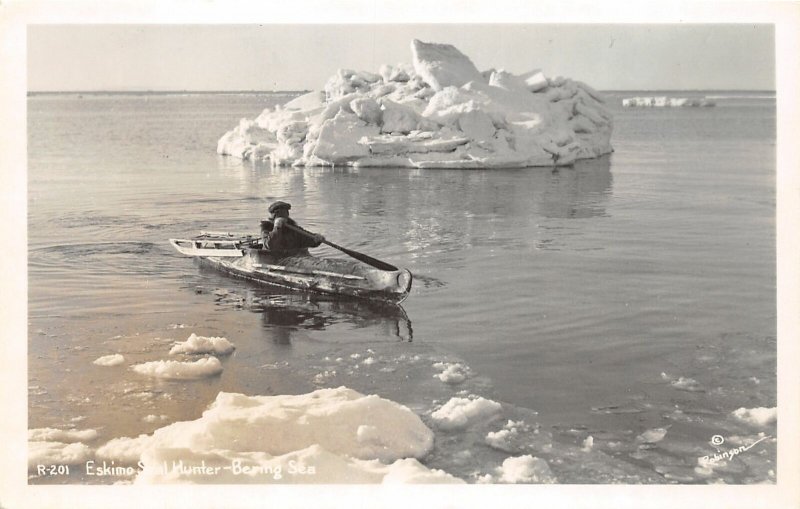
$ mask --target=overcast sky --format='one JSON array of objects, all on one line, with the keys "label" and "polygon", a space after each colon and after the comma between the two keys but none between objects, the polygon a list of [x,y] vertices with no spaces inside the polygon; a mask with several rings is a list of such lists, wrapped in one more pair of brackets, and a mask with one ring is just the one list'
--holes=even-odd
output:
[{"label": "overcast sky", "polygon": [[708,24],[632,25],[628,24],[426,25],[412,24],[308,25],[28,25],[28,87],[29,91],[84,90],[286,90],[319,89],[339,67],[376,72],[382,63],[411,62],[410,42],[413,38],[453,44],[472,59],[479,69],[500,68],[517,73],[540,68],[549,76],[561,75],[580,80],[602,90],[702,89],[771,90],[775,88],[774,31],[772,25]]}]

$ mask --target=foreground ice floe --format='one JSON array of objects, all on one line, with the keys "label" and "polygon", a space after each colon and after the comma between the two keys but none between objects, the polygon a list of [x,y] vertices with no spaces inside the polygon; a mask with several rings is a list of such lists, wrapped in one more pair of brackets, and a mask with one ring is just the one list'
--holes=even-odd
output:
[{"label": "foreground ice floe", "polygon": [[217,153],[247,159],[269,160],[275,165],[316,166],[342,165],[429,168],[512,167],[566,165],[579,159],[596,157],[611,152],[612,117],[599,93],[584,83],[560,77],[550,80],[539,69],[518,75],[502,70],[479,71],[468,57],[451,45],[427,43],[415,39],[411,45],[413,65],[382,66],[378,73],[341,69],[325,84],[324,89],[301,96],[281,106],[266,110],[253,120],[244,119],[218,141]]},{"label": "foreground ice floe", "polygon": [[152,435],[114,439],[97,450],[97,457],[108,461],[135,462],[141,467],[136,482],[280,482],[317,483],[378,482],[460,482],[448,474],[425,467],[417,459],[426,456],[433,447],[433,432],[408,408],[377,396],[366,396],[345,387],[321,389],[308,394],[272,396],[248,396],[222,392],[198,420],[178,422],[156,430]]}]

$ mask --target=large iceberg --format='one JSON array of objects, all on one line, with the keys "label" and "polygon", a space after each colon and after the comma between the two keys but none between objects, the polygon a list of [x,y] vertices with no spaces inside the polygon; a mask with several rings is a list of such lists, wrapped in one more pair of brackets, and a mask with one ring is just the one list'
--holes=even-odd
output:
[{"label": "large iceberg", "polygon": [[281,106],[266,109],[254,120],[244,119],[218,141],[217,153],[245,159],[270,160],[273,165],[311,166],[349,165],[354,167],[389,166],[424,168],[514,167],[568,165],[579,159],[591,158],[612,152],[610,141],[614,121],[600,94],[585,83],[560,77],[550,80],[538,69],[519,75],[501,70],[479,71],[469,58],[452,45],[428,43],[412,40],[412,64],[384,65],[375,73],[341,69],[325,84],[324,89],[300,96]]}]

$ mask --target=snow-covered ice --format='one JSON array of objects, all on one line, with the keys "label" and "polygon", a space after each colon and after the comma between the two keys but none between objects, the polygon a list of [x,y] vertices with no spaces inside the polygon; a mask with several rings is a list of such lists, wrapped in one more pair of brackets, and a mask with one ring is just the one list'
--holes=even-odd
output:
[{"label": "snow-covered ice", "polygon": [[82,442],[88,442],[97,438],[98,434],[95,429],[77,430],[64,430],[53,428],[37,428],[28,430],[28,467],[35,465],[79,464],[91,457],[92,449]]},{"label": "snow-covered ice", "polygon": [[519,75],[502,70],[479,71],[469,58],[452,45],[431,43],[415,40],[411,42],[412,64],[382,65],[378,73],[340,69],[321,89],[296,98],[282,106],[266,110],[253,120],[245,119],[219,139],[217,153],[247,159],[267,159],[276,165],[313,166],[347,165],[356,167],[375,166],[394,166],[416,168],[514,167],[568,165],[578,159],[591,158],[612,152],[610,140],[614,122],[601,94],[582,82],[560,77],[550,80],[539,68]]},{"label": "snow-covered ice", "polygon": [[764,426],[776,421],[777,419],[777,407],[768,408],[764,407],[759,407],[750,409],[742,407],[732,412],[732,415],[739,420],[748,424],[755,426]]},{"label": "snow-covered ice", "polygon": [[543,459],[528,455],[522,456],[510,457],[503,461],[502,465],[496,469],[492,481],[503,483],[555,483],[556,479],[551,470],[547,462]]},{"label": "snow-covered ice", "polygon": [[113,354],[109,355],[103,356],[93,361],[93,364],[101,366],[111,367],[120,365],[125,362],[124,356],[120,354]]},{"label": "snow-covered ice", "polygon": [[235,347],[229,340],[223,337],[206,337],[197,335],[192,333],[185,342],[175,344],[170,350],[169,354],[204,354],[227,355],[233,352]]},{"label": "snow-covered ice", "polygon": [[69,443],[45,441],[30,441],[28,444],[28,466],[31,468],[36,465],[77,465],[82,463],[91,457],[92,449],[86,445],[80,442]]},{"label": "snow-covered ice", "polygon": [[513,452],[516,448],[515,442],[519,439],[520,433],[518,429],[520,427],[525,423],[509,420],[501,430],[488,433],[485,439],[487,445],[496,449],[508,452]]},{"label": "snow-covered ice", "polygon": [[478,423],[490,420],[498,415],[503,407],[499,403],[482,397],[454,397],[437,410],[431,414],[431,418],[439,429],[446,430],[457,430],[466,428]]},{"label": "snow-covered ice", "polygon": [[166,361],[152,361],[135,365],[131,368],[140,374],[156,378],[171,380],[190,380],[204,378],[214,376],[220,374],[223,370],[221,363],[216,357],[211,356],[192,362]]},{"label": "snow-covered ice", "polygon": [[[196,474],[173,468],[163,469],[165,463],[182,462],[187,465],[236,466],[233,470],[218,470],[206,482],[302,482],[306,483],[339,482],[461,482],[443,472],[429,469],[417,461],[429,453],[433,446],[433,433],[411,410],[397,403],[372,395],[364,395],[345,387],[321,389],[308,394],[272,396],[251,396],[222,392],[198,420],[177,422],[156,430],[152,435],[114,439],[97,450],[98,458],[121,461],[142,461],[144,468],[136,482],[204,482]],[[298,472],[298,465],[304,465],[303,472]]]},{"label": "snow-covered ice", "polygon": [[152,436],[143,434],[135,438],[123,437],[113,439],[98,448],[96,452],[97,459],[115,461],[122,463],[136,463],[147,448],[152,442]]},{"label": "snow-covered ice", "polygon": [[98,435],[97,431],[93,429],[79,430],[64,430],[53,428],[37,428],[28,430],[28,441],[48,441],[69,443],[94,440]]},{"label": "snow-covered ice", "polygon": [[469,368],[460,363],[454,363],[438,362],[432,365],[433,367],[442,371],[434,376],[443,382],[449,384],[453,384],[453,385],[462,383],[467,377],[469,373]]}]

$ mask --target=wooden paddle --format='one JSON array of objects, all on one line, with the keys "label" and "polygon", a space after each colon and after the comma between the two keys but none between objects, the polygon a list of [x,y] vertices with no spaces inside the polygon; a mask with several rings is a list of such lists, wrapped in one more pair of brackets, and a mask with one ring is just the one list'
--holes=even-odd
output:
[{"label": "wooden paddle", "polygon": [[[379,269],[387,271],[395,271],[399,270],[397,267],[377,259],[361,253],[348,249],[326,240],[322,240],[323,243],[343,252],[352,257],[362,262]],[[313,238],[314,234],[287,223],[283,225],[294,231]]]}]

